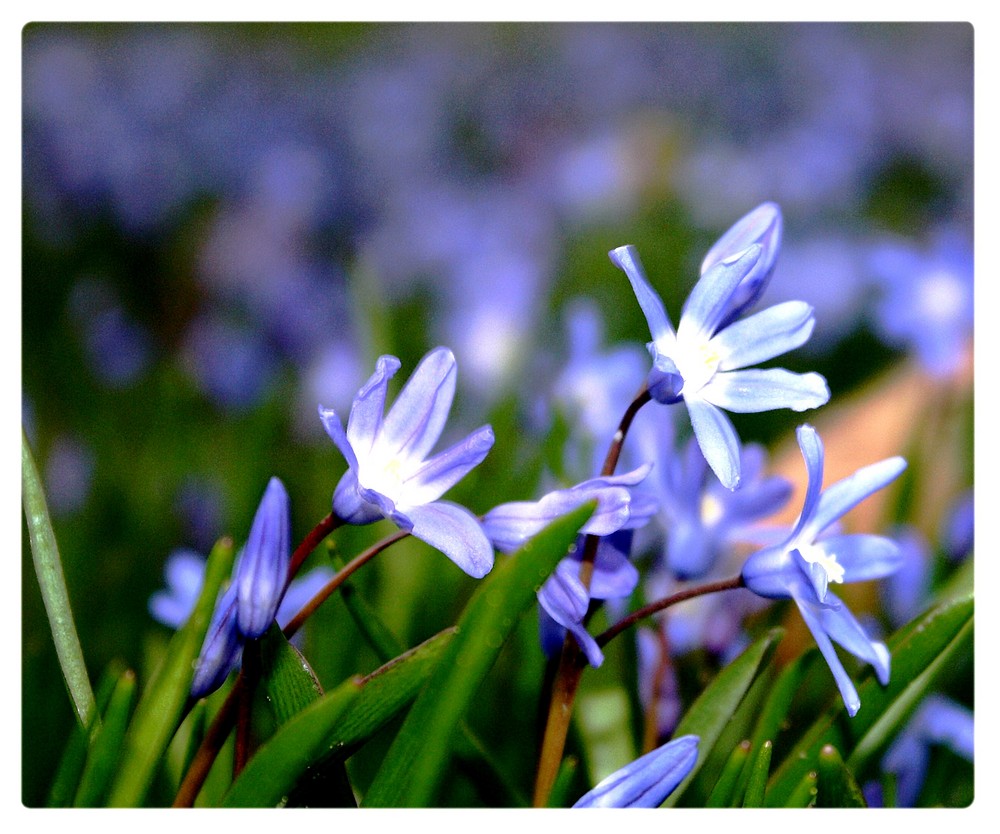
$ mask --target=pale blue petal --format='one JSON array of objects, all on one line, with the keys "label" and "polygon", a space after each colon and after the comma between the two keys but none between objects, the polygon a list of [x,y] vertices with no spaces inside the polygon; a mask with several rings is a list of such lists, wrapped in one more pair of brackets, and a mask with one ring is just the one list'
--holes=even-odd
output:
[{"label": "pale blue petal", "polygon": [[407,508],[406,513],[412,523],[412,535],[424,541],[440,551],[472,578],[481,578],[492,570],[494,559],[493,549],[477,519],[468,509],[449,502],[440,501],[420,506]]},{"label": "pale blue petal", "polygon": [[187,621],[195,605],[204,580],[205,560],[201,555],[192,550],[180,549],[171,553],[166,562],[165,573],[167,588],[154,593],[149,597],[148,606],[151,615],[162,624],[177,629]]},{"label": "pale blue petal", "polygon": [[790,538],[795,539],[799,534],[806,523],[810,521],[814,514],[822,492],[825,454],[822,440],[817,431],[810,424],[803,424],[797,428],[796,433],[797,441],[806,466],[807,474],[807,488],[802,510]]},{"label": "pale blue petal", "polygon": [[331,568],[321,565],[292,581],[288,587],[275,616],[278,625],[283,629],[293,619],[295,615],[333,579],[335,573]]},{"label": "pale blue petal", "polygon": [[885,645],[878,641],[871,640],[850,611],[834,594],[828,592],[828,596],[838,607],[810,608],[820,623],[824,631],[835,641],[856,657],[873,665],[880,683],[884,686],[888,683],[890,674],[890,655]]},{"label": "pale blue petal", "polygon": [[699,399],[685,398],[695,436],[708,464],[725,487],[731,490],[736,489],[740,482],[740,449],[739,440],[734,427],[726,415],[712,403]]},{"label": "pale blue petal", "polygon": [[803,526],[802,534],[813,540],[827,527],[863,500],[895,480],[906,468],[906,461],[900,457],[893,457],[862,468],[824,490],[817,503],[816,510]]},{"label": "pale blue petal", "polygon": [[684,342],[708,340],[715,332],[724,319],[729,309],[729,303],[738,285],[751,271],[760,259],[762,247],[756,243],[746,249],[717,263],[701,277],[692,290],[683,307],[678,329],[678,338]]},{"label": "pale blue petal", "polygon": [[237,567],[234,584],[237,590],[237,627],[244,637],[253,639],[261,636],[270,626],[285,588],[291,551],[290,528],[290,498],[280,479],[271,477],[253,520],[247,541]]},{"label": "pale blue petal", "polygon": [[353,402],[348,420],[346,435],[355,453],[364,456],[369,452],[382,424],[385,401],[389,381],[400,368],[400,360],[394,356],[384,355],[377,360],[375,372],[359,391]]},{"label": "pale blue petal", "polygon": [[430,502],[436,500],[480,463],[486,456],[494,444],[495,437],[492,428],[488,425],[480,428],[458,443],[427,461],[411,476],[404,483],[397,503],[401,508]]},{"label": "pale blue petal", "polygon": [[595,640],[582,623],[572,623],[567,626],[567,631],[572,634],[578,645],[587,658],[589,665],[595,668],[599,668],[602,664],[604,658],[603,653]]},{"label": "pale blue petal", "polygon": [[382,433],[388,452],[392,455],[400,455],[412,460],[422,460],[438,441],[448,416],[454,396],[457,374],[455,358],[449,349],[440,347],[431,351],[422,359],[391,407],[383,422]]},{"label": "pale blue petal", "polygon": [[658,808],[689,774],[697,761],[699,736],[687,735],[678,738],[642,756],[604,779],[575,803],[573,808]]},{"label": "pale blue petal", "polygon": [[635,247],[629,245],[616,248],[608,254],[614,264],[624,271],[632,286],[634,293],[645,316],[653,342],[656,342],[665,336],[673,335],[674,331],[661,299],[651,286],[646,278]]},{"label": "pale blue petal", "polygon": [[815,543],[816,547],[824,553],[835,556],[836,560],[844,569],[844,582],[848,583],[879,579],[891,575],[903,566],[903,555],[897,543],[887,537],[870,534],[844,534],[823,539]]},{"label": "pale blue petal", "polygon": [[812,306],[800,301],[789,301],[772,307],[735,322],[717,333],[710,343],[721,359],[718,370],[727,371],[742,368],[766,361],[801,346],[808,340],[815,326],[815,320]]},{"label": "pale blue petal", "polygon": [[592,598],[601,600],[620,599],[629,596],[638,584],[639,572],[628,558],[633,536],[631,531],[619,531],[601,539],[595,556],[589,592]]},{"label": "pale blue petal", "polygon": [[363,525],[375,522],[385,516],[382,506],[377,502],[370,501],[366,496],[371,495],[371,491],[362,489],[358,482],[355,469],[348,469],[342,476],[334,491],[332,503],[332,508],[336,516],[346,523],[356,525]]},{"label": "pale blue petal", "polygon": [[713,565],[716,552],[713,538],[703,525],[689,522],[691,520],[684,519],[674,523],[670,530],[667,545],[667,564],[671,571],[682,581],[703,576]]},{"label": "pale blue petal", "polygon": [[350,469],[355,473],[358,469],[358,459],[348,439],[340,418],[334,409],[328,409],[320,405],[318,409],[320,418],[328,435],[333,441],[347,462]]},{"label": "pale blue petal", "polygon": [[795,601],[803,617],[832,673],[849,715],[853,717],[861,706],[861,702],[853,682],[847,673],[832,643],[827,635],[824,623],[820,618],[819,613],[825,610],[815,606],[796,597]]},{"label": "pale blue petal", "polygon": [[797,374],[783,369],[773,368],[769,369],[753,369],[719,372],[698,392],[701,397],[723,409],[736,413],[755,413],[783,408],[799,411],[816,408],[829,401],[830,393],[825,379],[816,372]]}]

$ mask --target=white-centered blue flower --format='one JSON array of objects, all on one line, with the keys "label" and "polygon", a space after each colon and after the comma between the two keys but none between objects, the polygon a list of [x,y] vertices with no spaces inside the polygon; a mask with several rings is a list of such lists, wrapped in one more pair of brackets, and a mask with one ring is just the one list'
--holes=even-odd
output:
[{"label": "white-centered blue flower", "polygon": [[789,537],[781,544],[760,550],[747,558],[742,570],[743,581],[749,590],[766,598],[794,600],[831,670],[849,713],[852,717],[861,706],[857,691],[838,657],[831,640],[838,643],[858,658],[872,664],[882,685],[889,683],[890,657],[886,645],[868,637],[856,619],[830,589],[831,585],[883,578],[897,571],[903,565],[900,549],[894,541],[883,536],[867,534],[842,534],[835,530],[824,536],[824,532],[856,505],[897,478],[906,467],[905,459],[893,457],[865,467],[823,490],[824,448],[818,433],[808,424],[797,429],[797,438],[807,468],[808,483],[802,511]]},{"label": "white-centered blue flower", "polygon": [[699,737],[694,735],[686,735],[673,740],[642,756],[605,778],[575,803],[573,808],[658,808],[689,774],[697,761]]},{"label": "white-centered blue flower", "polygon": [[734,427],[724,412],[749,413],[785,408],[801,411],[825,405],[830,395],[825,379],[817,373],[796,374],[782,368],[750,368],[802,345],[811,335],[815,321],[812,307],[801,301],[784,302],[744,318],[739,318],[760,296],[772,271],[780,242],[781,216],[777,206],[766,202],[737,222],[710,251],[702,266],[702,275],[684,304],[678,327],[675,331],[658,294],[649,284],[634,246],[622,246],[608,253],[612,261],[625,272],[648,323],[652,339],[647,345],[654,362],[646,381],[652,398],[667,405],[684,400],[702,453],[722,483],[731,490],[739,486],[741,474],[739,440]]},{"label": "white-centered blue flower", "polygon": [[383,415],[388,383],[401,365],[395,356],[380,356],[375,372],[355,397],[345,430],[336,411],[320,406],[319,413],[326,431],[346,459],[349,467],[336,487],[333,499],[333,510],[344,522],[363,525],[385,517],[442,552],[469,575],[480,579],[491,570],[495,554],[477,518],[463,506],[437,499],[483,460],[495,441],[492,427],[484,425],[458,443],[428,459],[427,455],[439,440],[454,398],[457,370],[452,351],[439,346],[424,357],[387,413]]}]

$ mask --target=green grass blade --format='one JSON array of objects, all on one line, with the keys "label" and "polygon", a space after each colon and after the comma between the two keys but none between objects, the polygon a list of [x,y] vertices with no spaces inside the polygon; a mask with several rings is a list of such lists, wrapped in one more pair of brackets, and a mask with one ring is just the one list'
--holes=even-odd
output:
[{"label": "green grass blade", "polygon": [[738,657],[721,670],[690,707],[673,733],[674,738],[689,734],[699,736],[699,754],[696,764],[684,781],[665,801],[664,806],[672,806],[676,804],[705,761],[719,737],[758,675],[768,664],[777,645],[784,633],[782,629],[776,627],[759,638]]},{"label": "green grass blade", "polygon": [[60,666],[80,727],[94,730],[98,721],[91,727],[91,720],[97,716],[94,696],[73,618],[56,540],[52,527],[41,479],[26,437],[22,428],[22,497],[34,567]]},{"label": "green grass blade", "polygon": [[134,807],[141,806],[166,749],[183,716],[188,701],[195,663],[210,622],[219,590],[224,580],[229,576],[233,560],[233,546],[230,539],[222,539],[213,549],[208,559],[204,584],[194,609],[186,624],[174,635],[168,646],[166,655],[140,699],[124,741],[124,754],[119,773],[108,803],[114,807]]},{"label": "green grass blade", "polygon": [[763,807],[773,745],[769,739],[763,743],[748,763],[749,771],[749,777],[743,801],[743,808],[758,808]]},{"label": "green grass blade", "polygon": [[726,762],[721,773],[706,802],[706,808],[724,808],[735,807],[739,804],[737,792],[739,778],[750,757],[751,745],[750,740],[745,740],[735,747]]},{"label": "green grass blade", "polygon": [[826,745],[820,751],[818,759],[817,807],[830,808],[853,807],[867,807],[863,794],[853,774],[843,760],[838,750],[832,745]]},{"label": "green grass blade", "polygon": [[135,674],[127,669],[121,676],[115,687],[103,716],[103,721],[91,744],[86,763],[73,803],[75,807],[97,807],[103,804],[121,754],[122,746],[135,696],[136,686]]},{"label": "green grass blade", "polygon": [[512,556],[496,565],[490,575],[480,583],[463,612],[457,632],[410,711],[363,800],[366,806],[423,807],[431,805],[448,763],[454,733],[522,613],[534,604],[536,591],[550,575],[576,539],[579,530],[594,511],[593,501],[551,524]]}]

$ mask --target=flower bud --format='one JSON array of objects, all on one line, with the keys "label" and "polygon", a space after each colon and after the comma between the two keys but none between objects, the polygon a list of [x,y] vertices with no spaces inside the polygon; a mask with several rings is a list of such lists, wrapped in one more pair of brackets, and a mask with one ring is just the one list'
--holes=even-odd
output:
[{"label": "flower bud", "polygon": [[574,808],[594,807],[615,808],[657,808],[692,770],[697,760],[699,736],[687,735],[676,739],[637,759],[609,776],[574,804]]},{"label": "flower bud", "polygon": [[247,543],[239,563],[234,581],[237,597],[237,627],[244,637],[250,639],[260,637],[268,628],[273,620],[285,589],[290,555],[290,501],[282,482],[276,478],[271,478],[253,521]]}]

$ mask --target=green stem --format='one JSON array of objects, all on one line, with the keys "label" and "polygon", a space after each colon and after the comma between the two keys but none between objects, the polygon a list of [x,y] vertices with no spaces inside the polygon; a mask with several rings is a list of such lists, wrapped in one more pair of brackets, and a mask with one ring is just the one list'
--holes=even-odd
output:
[{"label": "green stem", "polygon": [[96,713],[94,697],[72,615],[67,588],[39,474],[26,437],[22,428],[22,498],[35,570],[60,665],[79,723],[84,730],[96,729],[99,718]]}]

